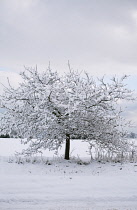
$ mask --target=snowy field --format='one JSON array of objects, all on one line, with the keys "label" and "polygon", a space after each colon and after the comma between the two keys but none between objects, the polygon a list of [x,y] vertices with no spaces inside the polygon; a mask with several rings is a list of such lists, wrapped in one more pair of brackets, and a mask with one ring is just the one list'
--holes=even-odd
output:
[{"label": "snowy field", "polygon": [[[47,151],[41,159],[37,157],[20,159],[20,157],[14,157],[15,151],[20,152],[23,148],[18,139],[0,139],[0,210],[75,210],[137,210],[137,163],[98,163],[94,162],[87,164],[90,160],[90,157],[87,152],[88,148],[86,143],[75,141],[71,141],[71,157],[74,157],[69,161],[63,160],[62,156],[64,151],[63,147],[58,156],[56,156],[51,152]],[[78,156],[82,161],[87,163],[81,165],[80,159],[78,161]]]}]

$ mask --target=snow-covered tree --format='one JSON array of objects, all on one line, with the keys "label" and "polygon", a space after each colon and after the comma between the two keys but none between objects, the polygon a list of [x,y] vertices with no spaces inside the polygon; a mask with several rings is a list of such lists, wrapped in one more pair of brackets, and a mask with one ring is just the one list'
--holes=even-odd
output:
[{"label": "snow-covered tree", "polygon": [[119,80],[113,77],[110,83],[106,83],[104,77],[96,82],[86,72],[83,76],[78,72],[74,71],[69,68],[69,72],[64,75],[65,76],[60,77],[57,72],[53,72],[49,67],[45,72],[40,74],[36,69],[28,68],[21,74],[23,82],[19,84],[19,87],[15,89],[9,84],[9,88],[5,88],[4,93],[1,97],[1,108],[6,110],[1,118],[1,133],[5,134],[13,132],[19,137],[21,138],[23,143],[29,143],[29,147],[26,151],[27,154],[38,152],[43,148],[57,151],[66,140],[65,159],[69,159],[70,141],[71,137],[75,137],[79,136],[90,144],[92,148],[95,144],[100,147],[109,149],[111,151],[116,152],[120,150],[126,150],[127,144],[124,138],[125,132],[124,127],[126,123],[123,120],[121,116],[121,110],[119,106],[121,100],[130,100],[132,97],[132,92],[126,88],[124,84],[125,76]]}]

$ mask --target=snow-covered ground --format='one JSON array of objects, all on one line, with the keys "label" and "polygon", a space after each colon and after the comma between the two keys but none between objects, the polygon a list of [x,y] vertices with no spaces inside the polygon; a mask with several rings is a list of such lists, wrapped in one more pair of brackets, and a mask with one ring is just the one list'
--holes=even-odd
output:
[{"label": "snow-covered ground", "polygon": [[77,159],[78,155],[82,161],[88,163],[90,157],[87,152],[88,148],[86,143],[75,141],[71,141],[71,149],[72,153],[71,156],[75,156],[77,158],[73,158],[69,161],[65,161],[61,156],[64,148],[61,150],[59,156],[55,156],[52,152],[47,152],[43,155],[47,155],[42,160],[34,157],[32,159],[26,158],[22,159],[14,156],[15,151],[19,152],[23,148],[18,139],[0,139],[0,210],[75,210],[137,210],[137,163],[99,163],[93,162],[89,164],[83,164]]}]

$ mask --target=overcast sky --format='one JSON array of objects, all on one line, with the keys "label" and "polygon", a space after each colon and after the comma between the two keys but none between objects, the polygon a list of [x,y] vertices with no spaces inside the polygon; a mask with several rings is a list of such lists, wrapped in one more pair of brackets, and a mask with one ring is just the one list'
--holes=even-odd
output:
[{"label": "overcast sky", "polygon": [[85,70],[96,76],[107,75],[117,75],[130,74],[131,76],[128,82],[129,87],[137,90],[137,0],[21,0],[0,0],[0,82],[5,82],[7,76],[16,85],[19,79],[18,73],[23,70],[23,66],[34,66],[37,64],[40,71],[42,71],[48,67],[49,60],[52,68],[58,71],[63,72],[67,70],[67,62],[70,61],[71,65],[74,69]]}]

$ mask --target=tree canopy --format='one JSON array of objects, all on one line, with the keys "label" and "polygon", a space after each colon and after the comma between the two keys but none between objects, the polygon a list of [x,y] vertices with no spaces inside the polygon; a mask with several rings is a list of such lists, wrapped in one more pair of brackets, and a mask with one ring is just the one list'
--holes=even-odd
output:
[{"label": "tree canopy", "polygon": [[4,93],[1,97],[1,107],[6,111],[2,114],[0,127],[3,134],[12,133],[21,138],[24,143],[30,143],[27,153],[34,153],[39,151],[43,148],[57,151],[60,146],[66,141],[66,146],[65,159],[69,159],[70,138],[77,138],[78,136],[85,141],[89,142],[90,147],[97,145],[115,152],[126,149],[127,144],[124,138],[125,134],[125,126],[126,124],[121,115],[120,101],[125,100],[132,100],[132,92],[126,88],[124,81],[128,76],[124,76],[118,80],[115,76],[109,82],[105,82],[105,78],[98,79],[97,81],[87,73],[82,74],[69,68],[69,72],[60,77],[57,72],[53,71],[49,68],[43,73],[39,73],[37,69],[27,68],[21,74],[23,81],[19,84],[18,88],[13,88],[9,83],[9,87],[5,88]]}]

